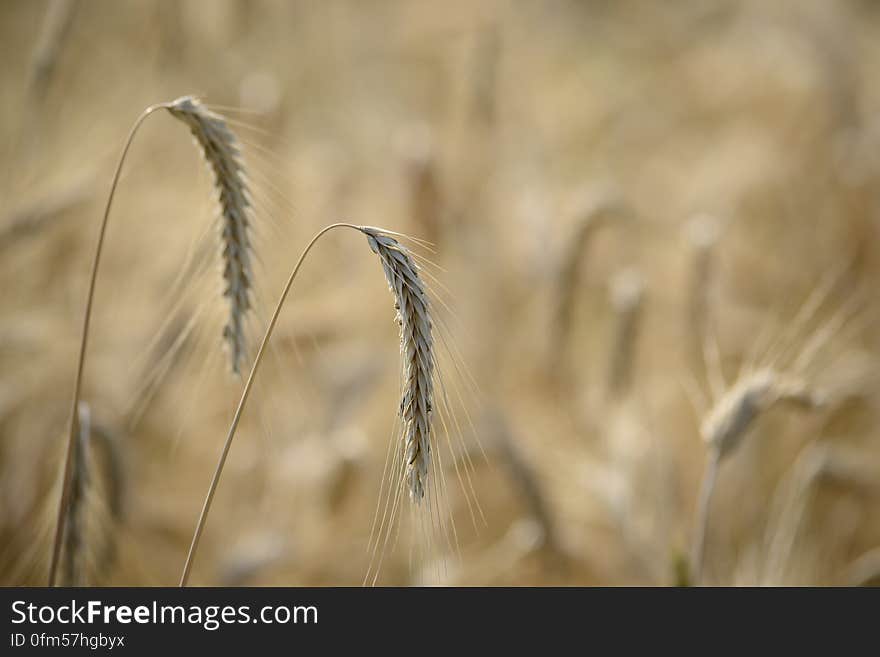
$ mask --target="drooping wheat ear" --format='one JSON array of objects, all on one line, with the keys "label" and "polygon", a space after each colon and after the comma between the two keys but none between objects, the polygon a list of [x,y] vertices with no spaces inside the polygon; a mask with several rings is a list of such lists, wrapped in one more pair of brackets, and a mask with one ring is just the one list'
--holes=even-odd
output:
[{"label": "drooping wheat ear", "polygon": [[729,389],[715,404],[704,418],[699,431],[709,448],[707,461],[699,496],[696,527],[692,557],[694,581],[700,583],[702,573],[704,550],[711,500],[720,463],[736,449],[755,420],[777,404],[788,404],[807,409],[814,409],[824,405],[825,398],[800,379],[784,375],[768,368],[762,368],[747,374]]},{"label": "drooping wheat ear", "polygon": [[701,434],[711,451],[717,451],[722,459],[730,454],[741,442],[745,434],[756,418],[777,404],[784,403],[809,409],[819,407],[824,401],[824,397],[817,393],[805,382],[799,379],[781,374],[769,368],[764,368],[755,371],[742,378],[721,397],[704,419],[701,425]]},{"label": "drooping wheat ear", "polygon": [[307,244],[293,268],[272,314],[243,388],[199,516],[181,576],[180,586],[186,586],[214,495],[245,405],[252,389],[256,374],[288,294],[307,255],[322,236],[329,231],[338,228],[350,228],[366,235],[371,249],[380,257],[387,280],[395,296],[404,364],[404,392],[400,407],[404,428],[405,483],[414,502],[418,502],[424,497],[431,452],[431,418],[433,411],[433,379],[435,367],[430,306],[425,287],[419,275],[419,269],[409,252],[384,230],[345,223],[335,223],[320,230]]},{"label": "drooping wheat ear", "polygon": [[632,383],[641,314],[644,300],[644,282],[642,277],[636,270],[628,269],[618,274],[612,279],[609,292],[615,316],[615,324],[611,350],[611,357],[608,374],[608,395],[613,398],[619,398],[625,395]]},{"label": "drooping wheat ear", "polygon": [[560,371],[568,356],[568,350],[575,306],[585,251],[596,232],[612,218],[627,215],[628,209],[617,191],[611,186],[599,188],[590,188],[581,193],[574,203],[571,213],[574,217],[575,225],[560,256],[555,286],[552,315],[552,325],[549,334],[551,339],[548,348],[548,361],[551,372],[561,376],[565,373]]},{"label": "drooping wheat ear", "polygon": [[220,207],[220,242],[224,288],[223,295],[228,301],[228,317],[222,335],[227,344],[232,372],[239,375],[242,361],[246,355],[244,321],[249,310],[252,281],[251,267],[252,249],[249,234],[251,203],[245,168],[238,139],[230,129],[224,117],[209,110],[196,98],[185,96],[172,102],[168,107],[169,112],[188,126],[213,174]]},{"label": "drooping wheat ear", "polygon": [[435,364],[430,303],[416,263],[406,248],[393,238],[375,228],[363,228],[371,249],[380,258],[389,287],[394,295],[400,334],[400,347],[403,360],[403,396],[400,403],[400,413],[403,423],[405,478],[411,499],[418,503],[424,496],[431,455],[431,433],[434,396],[433,381]]}]

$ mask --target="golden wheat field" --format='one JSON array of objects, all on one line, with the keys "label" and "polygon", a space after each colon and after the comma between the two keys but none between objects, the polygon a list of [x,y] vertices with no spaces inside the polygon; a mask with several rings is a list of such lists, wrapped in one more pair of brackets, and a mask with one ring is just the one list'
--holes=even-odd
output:
[{"label": "golden wheat field", "polygon": [[[880,7],[867,0],[484,2],[219,0],[2,0],[0,21],[0,585],[46,585],[53,560],[60,585],[176,585],[254,358],[292,268],[316,232],[337,221],[355,225],[323,234],[304,258],[256,371],[194,559],[189,584],[217,586],[392,585],[868,585],[880,582],[880,292],[880,96],[874,83],[880,60]],[[71,412],[92,261],[116,167],[131,127],[146,108],[158,104],[139,126],[118,176],[97,276],[76,415]]]}]

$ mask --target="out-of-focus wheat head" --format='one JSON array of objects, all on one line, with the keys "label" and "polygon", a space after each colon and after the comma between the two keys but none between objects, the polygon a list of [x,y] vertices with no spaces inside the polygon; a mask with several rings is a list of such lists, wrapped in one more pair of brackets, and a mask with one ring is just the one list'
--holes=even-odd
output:
[{"label": "out-of-focus wheat head", "polygon": [[568,210],[574,224],[561,252],[554,284],[548,351],[548,363],[550,370],[555,376],[565,378],[564,370],[570,350],[573,318],[586,252],[593,237],[602,227],[620,218],[629,216],[630,211],[617,187],[609,184],[592,186],[579,191]]},{"label": "out-of-focus wheat head", "polygon": [[791,404],[797,407],[810,409],[819,407],[824,399],[815,392],[803,381],[780,374],[768,368],[763,368],[747,375],[732,386],[716,403],[702,422],[700,430],[704,440],[712,451],[717,452],[720,458],[724,458],[735,450],[756,418],[778,404]]},{"label": "out-of-focus wheat head", "polygon": [[645,293],[645,286],[642,276],[632,268],[621,272],[612,279],[609,290],[611,303],[614,310],[615,324],[611,347],[607,379],[607,389],[609,397],[618,398],[624,395],[633,383],[633,374],[638,338],[638,334]]},{"label": "out-of-focus wheat head", "polygon": [[[117,548],[124,518],[126,481],[120,440],[104,426],[94,420],[91,407],[84,402],[80,402],[77,431],[77,442],[70,484],[70,501],[66,511],[66,518],[59,572],[59,584],[63,586],[94,586],[106,583],[113,572],[117,559]],[[44,498],[43,525],[44,535],[38,540],[40,544],[51,535],[54,494]],[[38,551],[23,556],[19,566],[24,577],[33,567],[42,575],[43,563],[29,564]],[[60,479],[55,479],[55,489],[60,485]]]}]

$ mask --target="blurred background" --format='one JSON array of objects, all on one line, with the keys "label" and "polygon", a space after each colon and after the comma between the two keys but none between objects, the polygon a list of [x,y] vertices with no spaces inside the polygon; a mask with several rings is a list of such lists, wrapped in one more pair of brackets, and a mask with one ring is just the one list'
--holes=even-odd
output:
[{"label": "blurred background", "polygon": [[[800,381],[824,401],[812,409],[773,406],[750,422],[740,444],[721,463],[706,539],[704,584],[870,584],[880,579],[880,459],[875,291],[880,280],[880,91],[873,82],[880,59],[880,5],[865,0],[493,2],[207,0],[3,0],[0,11],[0,584],[45,584],[90,261],[113,170],[129,127],[146,106],[192,93],[224,116],[242,143],[254,201],[255,307],[247,337],[257,344],[290,268],[312,234],[337,219],[384,227],[432,242],[424,274],[434,293],[444,382],[455,423],[443,473],[457,540],[426,539],[401,512],[401,531],[385,552],[377,583],[389,585],[669,585],[693,583],[690,558],[699,487],[708,452],[699,427],[746,366],[769,366]],[[175,585],[243,381],[229,374],[223,349],[216,206],[211,177],[183,124],[159,112],[138,132],[117,192],[98,284],[84,384],[91,434],[84,460],[78,566],[62,570],[65,584]],[[362,235],[331,232],[310,255],[286,305],[220,483],[191,581],[203,585],[361,585],[371,560],[370,533],[399,401],[400,356],[392,296]]]}]

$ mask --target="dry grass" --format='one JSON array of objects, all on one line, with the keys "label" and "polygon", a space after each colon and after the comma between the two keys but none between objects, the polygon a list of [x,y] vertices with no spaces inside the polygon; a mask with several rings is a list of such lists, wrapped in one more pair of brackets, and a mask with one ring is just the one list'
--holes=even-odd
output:
[{"label": "dry grass", "polygon": [[718,470],[723,461],[734,453],[754,422],[762,415],[778,404],[793,405],[800,408],[813,409],[821,407],[822,399],[804,382],[784,376],[770,369],[760,369],[744,376],[729,389],[716,403],[703,420],[700,430],[708,449],[707,463],[700,494],[692,557],[695,580],[699,583],[702,578],[705,540],[711,511],[710,507]]},{"label": "dry grass", "polygon": [[[140,130],[121,174],[97,287],[81,398],[91,407],[92,438],[85,466],[85,540],[64,551],[64,580],[106,584],[175,584],[242,388],[254,346],[301,247],[322,227],[339,218],[404,232],[435,243],[427,265],[415,246],[409,255],[423,287],[430,285],[433,371],[426,357],[427,330],[403,268],[383,282],[361,241],[329,239],[302,270],[264,356],[199,547],[192,583],[358,585],[377,560],[373,518],[393,489],[399,523],[382,551],[379,584],[869,584],[880,534],[875,464],[878,458],[877,327],[880,96],[870,83],[880,57],[880,14],[868,3],[793,2],[565,3],[547,5],[379,3],[199,2],[145,3],[81,1],[62,31],[46,27],[49,3],[7,2],[0,8],[0,74],[8,100],[0,108],[0,283],[0,582],[45,585],[59,485],[82,307],[101,205],[121,138],[136,113],[151,103],[197,91],[204,104],[178,100],[177,117],[150,119]],[[723,453],[706,518],[704,565],[691,559],[705,458]],[[124,457],[124,514],[106,510],[115,497],[97,426]],[[35,54],[51,33],[50,62],[34,103]],[[403,267],[396,246],[376,240],[384,264]],[[402,335],[392,335],[388,282],[399,307]],[[602,190],[612,180],[615,194],[578,203],[579,190]],[[507,427],[512,450],[492,443],[492,427]],[[198,150],[182,139],[181,120],[194,127]],[[218,213],[223,245],[219,273],[207,266],[216,261]]]}]

